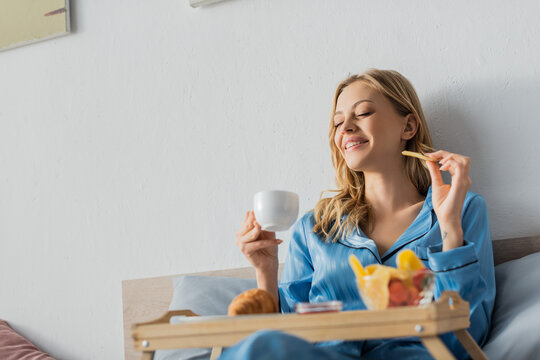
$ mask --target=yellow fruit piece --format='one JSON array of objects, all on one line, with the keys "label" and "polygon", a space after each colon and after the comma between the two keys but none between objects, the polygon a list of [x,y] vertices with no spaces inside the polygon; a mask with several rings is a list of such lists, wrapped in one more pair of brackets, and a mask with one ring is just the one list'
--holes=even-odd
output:
[{"label": "yellow fruit piece", "polygon": [[377,266],[372,275],[368,275],[363,278],[364,282],[363,290],[364,294],[364,301],[369,308],[375,310],[386,309],[389,301],[389,295],[388,284],[390,280],[391,274],[390,268],[385,266]]},{"label": "yellow fruit piece", "polygon": [[425,267],[421,260],[419,259],[413,251],[409,249],[406,249],[397,254],[396,261],[397,269],[401,270],[410,271],[415,271],[421,269]]},{"label": "yellow fruit piece", "polygon": [[365,285],[365,278],[363,277],[359,277],[361,278],[357,278],[357,282],[358,286],[361,291],[364,291]]},{"label": "yellow fruit piece", "polygon": [[351,254],[349,257],[349,263],[355,274],[357,278],[363,277],[363,276],[367,275],[366,270],[364,269],[356,256]]},{"label": "yellow fruit piece", "polygon": [[378,268],[383,265],[375,264],[370,264],[372,265],[367,265],[365,268],[367,274],[365,275],[372,275],[376,270]]},{"label": "yellow fruit piece", "polygon": [[365,269],[354,255],[350,255],[349,262],[355,274],[362,299],[368,308],[373,310],[386,309],[389,303],[389,291],[388,286],[391,279],[400,279],[406,287],[413,287],[412,275],[414,271],[421,269],[425,267],[422,262],[411,249],[405,249],[398,254],[396,260],[397,268],[376,264],[367,265]]}]

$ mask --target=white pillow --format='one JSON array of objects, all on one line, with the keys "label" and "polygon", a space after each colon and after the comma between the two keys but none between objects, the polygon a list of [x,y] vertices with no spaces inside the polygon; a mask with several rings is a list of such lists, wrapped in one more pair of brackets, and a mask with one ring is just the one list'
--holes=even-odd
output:
[{"label": "white pillow", "polygon": [[492,360],[503,359],[540,359],[540,252],[499,265],[495,267],[496,287],[496,298],[492,321],[490,336],[483,349],[488,358]]},{"label": "white pillow", "polygon": [[[247,290],[258,287],[255,279],[245,279],[225,277],[195,276],[180,276],[173,279],[174,283],[173,296],[168,310],[179,310],[188,309],[199,315],[226,315],[228,310],[228,306],[233,299],[239,294]],[[204,348],[192,348],[188,349],[160,350],[155,352],[154,360],[198,360],[209,359],[211,350]],[[180,319],[173,318],[170,323],[178,323]]]}]

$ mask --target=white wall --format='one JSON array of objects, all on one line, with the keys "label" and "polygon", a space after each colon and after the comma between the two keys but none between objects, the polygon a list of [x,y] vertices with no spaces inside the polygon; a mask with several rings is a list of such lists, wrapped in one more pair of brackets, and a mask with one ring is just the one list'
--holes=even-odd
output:
[{"label": "white wall", "polygon": [[191,9],[187,0],[72,1],[74,34],[0,54],[0,316],[52,355],[62,359],[118,359],[123,356],[122,333],[121,280],[249,265],[234,245],[234,234],[256,190],[279,188],[299,192],[302,212],[311,209],[321,192],[334,184],[326,135],[332,96],[337,83],[349,74],[373,67],[399,70],[413,82],[423,102],[436,147],[472,156],[472,190],[486,196],[494,239],[540,234],[540,168],[539,122],[540,92],[539,2],[532,0],[516,4],[506,1],[424,1],[230,0],[207,8]]}]

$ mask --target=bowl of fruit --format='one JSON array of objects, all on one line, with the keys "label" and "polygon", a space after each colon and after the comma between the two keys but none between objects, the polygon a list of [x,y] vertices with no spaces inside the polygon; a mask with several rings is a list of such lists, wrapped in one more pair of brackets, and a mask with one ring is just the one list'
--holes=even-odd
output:
[{"label": "bowl of fruit", "polygon": [[373,264],[363,267],[357,258],[353,254],[349,258],[349,262],[355,274],[359,292],[364,303],[369,310],[379,310],[393,307],[406,306],[415,306],[428,304],[433,301],[433,291],[435,279],[433,272],[425,266],[412,250],[406,249],[397,254],[396,261],[397,268],[377,264]]}]

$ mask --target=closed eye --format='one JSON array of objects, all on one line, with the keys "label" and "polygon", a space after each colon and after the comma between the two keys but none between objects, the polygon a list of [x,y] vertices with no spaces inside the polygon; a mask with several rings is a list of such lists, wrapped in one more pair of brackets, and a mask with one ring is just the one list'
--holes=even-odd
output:
[{"label": "closed eye", "polygon": [[[368,116],[372,114],[369,112],[366,113],[355,115],[355,118],[358,118],[364,116]],[[342,124],[343,124],[343,120],[342,122],[335,124],[334,127],[337,128]]]},{"label": "closed eye", "polygon": [[[362,116],[367,116],[371,115],[371,112],[366,112],[366,113],[355,115],[355,118],[364,117]],[[339,127],[343,122],[341,122],[339,123],[334,125],[335,128]]]}]

